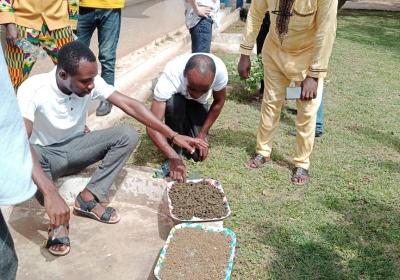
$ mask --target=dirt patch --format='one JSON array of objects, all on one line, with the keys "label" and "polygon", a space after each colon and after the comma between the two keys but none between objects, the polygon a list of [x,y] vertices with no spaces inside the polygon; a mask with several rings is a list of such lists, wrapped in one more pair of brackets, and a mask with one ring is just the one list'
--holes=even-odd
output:
[{"label": "dirt patch", "polygon": [[216,187],[210,185],[205,181],[197,183],[178,183],[173,186],[169,192],[169,196],[171,200],[172,212],[177,218],[184,220],[189,220],[195,217],[203,219],[211,219],[222,218],[228,214],[228,210],[224,203],[224,194],[219,191]]},{"label": "dirt patch", "polygon": [[207,232],[200,229],[184,228],[176,231],[169,244],[163,267],[160,274],[162,280],[177,279],[188,279],[195,280],[216,279],[214,280],[224,279],[230,255],[230,236],[217,232]]}]

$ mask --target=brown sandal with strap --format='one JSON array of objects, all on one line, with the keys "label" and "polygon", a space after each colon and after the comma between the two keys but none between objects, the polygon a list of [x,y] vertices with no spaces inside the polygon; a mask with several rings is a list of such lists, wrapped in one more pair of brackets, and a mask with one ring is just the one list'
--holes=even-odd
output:
[{"label": "brown sandal with strap", "polygon": [[264,157],[264,156],[260,154],[256,154],[256,155],[247,161],[245,162],[245,166],[253,169],[262,167],[264,164],[271,161],[271,158],[269,157]]},{"label": "brown sandal with strap", "polygon": [[301,167],[295,167],[293,170],[293,172],[291,180],[294,185],[296,185],[300,186],[308,184],[310,180],[310,176],[309,175],[308,170],[305,169]]}]

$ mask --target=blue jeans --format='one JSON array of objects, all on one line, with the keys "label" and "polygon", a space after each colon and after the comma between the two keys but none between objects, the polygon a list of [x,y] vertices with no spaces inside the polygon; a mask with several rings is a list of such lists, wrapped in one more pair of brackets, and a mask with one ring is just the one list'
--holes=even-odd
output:
[{"label": "blue jeans", "polygon": [[201,52],[206,53],[210,53],[211,42],[212,38],[212,28],[213,20],[210,18],[202,18],[198,24],[190,29],[191,38],[192,44],[192,53],[196,53]]},{"label": "blue jeans", "polygon": [[324,101],[323,97],[325,93],[325,89],[322,94],[323,94],[322,96],[321,103],[317,112],[316,127],[316,132],[323,132],[324,122]]},{"label": "blue jeans", "polygon": [[116,51],[119,38],[121,22],[121,9],[101,9],[80,7],[78,21],[77,34],[79,42],[80,41],[88,46],[90,45],[90,41],[93,33],[96,28],[98,32],[99,52],[99,60],[101,64],[101,77],[109,84],[114,85],[115,74]]},{"label": "blue jeans", "polygon": [[12,238],[8,230],[7,225],[2,214],[0,209],[0,279],[5,280],[12,280],[16,279],[16,274],[17,270],[18,262]]}]

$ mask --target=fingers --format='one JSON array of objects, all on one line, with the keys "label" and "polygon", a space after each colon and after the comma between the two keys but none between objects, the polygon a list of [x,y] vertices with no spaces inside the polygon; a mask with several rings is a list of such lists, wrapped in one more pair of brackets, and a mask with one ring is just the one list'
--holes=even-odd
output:
[{"label": "fingers", "polygon": [[50,215],[49,214],[50,224],[51,226],[55,226],[56,224],[56,215],[54,214]]},{"label": "fingers", "polygon": [[204,152],[204,156],[203,160],[205,160],[208,156],[208,148],[206,148]]},{"label": "fingers", "polygon": [[316,93],[315,91],[311,91],[306,88],[303,88],[301,96],[301,100],[307,101],[311,100],[316,97]]},{"label": "fingers", "polygon": [[60,224],[65,225],[69,224],[70,216],[70,212],[68,206],[67,208],[64,212],[64,213],[61,217]]},{"label": "fingers", "polygon": [[195,144],[197,148],[201,149],[202,148],[208,148],[208,144],[205,140],[197,138],[194,143]]},{"label": "fingers", "polygon": [[180,183],[185,182],[186,180],[186,169],[184,170],[179,170],[179,169],[175,171],[171,171],[170,174],[171,179],[172,179]]},{"label": "fingers", "polygon": [[204,148],[199,149],[199,152],[200,160],[203,161],[207,158],[208,154],[208,147]]},{"label": "fingers", "polygon": [[182,182],[186,182],[186,168],[183,169],[185,170],[182,170],[181,176],[182,180]]},{"label": "fingers", "polygon": [[70,216],[70,211],[69,207],[66,204],[61,207],[62,208],[56,209],[52,209],[48,215],[49,215],[50,220],[50,224],[54,225],[55,226],[65,225],[69,224]]},{"label": "fingers", "polygon": [[248,79],[250,77],[250,73],[249,69],[243,68],[244,67],[239,67],[238,70],[239,76],[245,79]]},{"label": "fingers", "polygon": [[206,6],[200,6],[198,9],[198,15],[204,17],[206,17],[210,15],[211,13],[211,8]]},{"label": "fingers", "polygon": [[181,159],[177,159],[173,160],[171,158],[170,163],[170,178],[176,181],[181,182],[185,182],[186,180],[186,167],[183,163]]},{"label": "fingers", "polygon": [[9,36],[11,37],[7,37],[6,39],[10,45],[12,45],[14,47],[18,46],[17,45],[17,37]]},{"label": "fingers", "polygon": [[250,71],[251,65],[250,56],[245,55],[241,55],[238,65],[237,69],[239,74],[242,78],[247,79],[250,77]]},{"label": "fingers", "polygon": [[202,149],[199,149],[199,152],[200,160],[203,160],[204,158],[204,149],[200,148]]},{"label": "fingers", "polygon": [[192,145],[186,144],[185,143],[184,148],[191,154],[193,154],[195,151],[195,147],[190,146]]},{"label": "fingers", "polygon": [[318,83],[316,79],[309,77],[307,77],[302,83],[302,89],[301,100],[309,101],[317,97],[317,91]]},{"label": "fingers", "polygon": [[6,29],[6,38],[9,44],[10,44],[15,47],[16,45],[17,47],[18,32],[16,27],[15,24],[7,24]]},{"label": "fingers", "polygon": [[12,40],[12,44],[13,46],[17,46],[17,37],[13,37]]},{"label": "fingers", "polygon": [[[205,141],[201,139],[197,138],[195,139],[190,137],[184,136],[182,136],[182,145],[178,144],[181,142],[176,141],[176,143],[184,148],[191,154],[193,154],[194,153],[196,148],[200,149],[202,148],[206,148],[208,147],[208,143]],[[176,137],[175,139],[177,139]]]}]

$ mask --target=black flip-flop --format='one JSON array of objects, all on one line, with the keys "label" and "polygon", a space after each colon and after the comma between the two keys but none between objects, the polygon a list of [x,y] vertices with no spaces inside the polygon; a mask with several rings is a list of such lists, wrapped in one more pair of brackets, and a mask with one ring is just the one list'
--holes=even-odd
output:
[{"label": "black flip-flop", "polygon": [[[46,242],[45,246],[52,255],[59,256],[63,256],[67,255],[70,251],[70,240],[68,236],[58,237],[54,238],[49,236]],[[64,245],[68,247],[65,250],[61,251],[55,250],[51,250],[53,249],[49,248],[55,245]],[[50,232],[54,230],[49,228],[49,234],[50,236]],[[69,230],[69,226],[67,226],[67,230]]]}]

